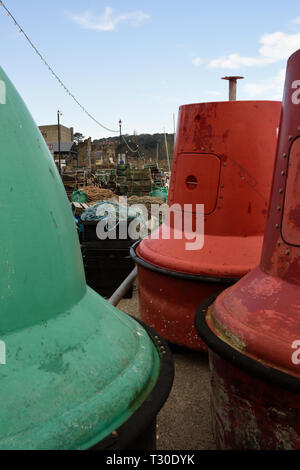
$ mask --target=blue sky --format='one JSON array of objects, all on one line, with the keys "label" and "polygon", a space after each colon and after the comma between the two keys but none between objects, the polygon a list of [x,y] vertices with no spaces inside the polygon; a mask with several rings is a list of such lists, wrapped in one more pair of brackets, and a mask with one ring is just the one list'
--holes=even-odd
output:
[{"label": "blue sky", "polygon": [[[88,0],[84,2],[77,0],[4,0],[6,5],[59,76],[85,107],[108,128],[118,129],[118,119],[123,119],[125,133],[150,133],[166,131],[173,132],[173,112],[177,118],[178,106],[189,103],[226,100],[228,96],[228,83],[219,79],[225,75],[241,75],[247,77],[238,86],[238,99],[281,99],[286,61],[290,54],[300,47],[300,0],[258,0],[249,2],[214,0],[209,2],[200,0]],[[27,104],[38,125],[55,124],[57,108],[63,110],[62,123],[94,138],[116,135],[100,128],[83,113],[55,80],[31,48],[2,8],[0,8],[0,64],[12,80]]]}]

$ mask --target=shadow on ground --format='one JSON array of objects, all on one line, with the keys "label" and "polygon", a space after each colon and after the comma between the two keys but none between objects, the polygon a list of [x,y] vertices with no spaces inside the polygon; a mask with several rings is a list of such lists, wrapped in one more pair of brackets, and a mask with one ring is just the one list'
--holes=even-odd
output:
[{"label": "shadow on ground", "polygon": [[[216,450],[213,438],[211,426],[209,395],[210,378],[207,355],[186,350],[184,348],[172,347],[173,356],[175,365],[175,378],[173,387],[168,400],[157,417],[157,450]],[[121,301],[117,308],[139,319],[138,291],[135,285],[132,299],[125,299]]]}]

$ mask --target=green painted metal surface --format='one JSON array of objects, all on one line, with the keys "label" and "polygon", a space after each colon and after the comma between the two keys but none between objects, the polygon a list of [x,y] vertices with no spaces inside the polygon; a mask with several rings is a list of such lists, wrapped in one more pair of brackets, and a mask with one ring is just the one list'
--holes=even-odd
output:
[{"label": "green painted metal surface", "polygon": [[48,148],[22,100],[0,67],[0,82],[6,90],[5,104],[0,104],[0,211],[1,217],[0,246],[0,340],[5,341],[7,353],[6,365],[0,365],[0,449],[84,449],[96,444],[125,422],[148,396],[156,383],[160,368],[160,357],[151,339],[139,324],[110,305],[86,285],[79,244],[72,215],[64,188]]}]

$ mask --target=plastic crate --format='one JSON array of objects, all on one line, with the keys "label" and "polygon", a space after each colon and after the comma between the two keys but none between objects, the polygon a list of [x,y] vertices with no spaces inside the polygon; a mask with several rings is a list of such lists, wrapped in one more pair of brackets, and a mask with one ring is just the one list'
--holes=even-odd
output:
[{"label": "plastic crate", "polygon": [[[97,242],[83,243],[81,247],[84,266],[87,284],[93,289],[101,295],[105,297],[110,297],[127,277],[134,268],[135,265],[129,253],[130,247],[134,242],[131,240],[106,240]],[[131,288],[124,298],[132,298],[133,288]]]}]

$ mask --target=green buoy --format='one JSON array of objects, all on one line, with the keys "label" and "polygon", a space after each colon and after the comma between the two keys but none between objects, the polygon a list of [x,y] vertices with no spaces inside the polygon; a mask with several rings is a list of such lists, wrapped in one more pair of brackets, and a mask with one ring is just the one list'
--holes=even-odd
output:
[{"label": "green buoy", "polygon": [[1,229],[0,236],[0,341],[6,348],[6,364],[0,364],[0,449],[87,449],[95,446],[101,449],[120,449],[133,447],[154,422],[157,413],[168,396],[173,381],[173,362],[163,342],[158,346],[155,333],[147,330],[135,320],[114,308],[86,285],[79,243],[74,222],[62,181],[42,136],[19,95],[0,67],[0,153],[1,161],[0,184]]}]

